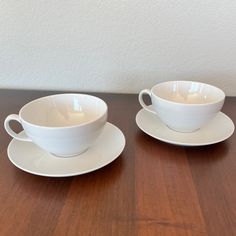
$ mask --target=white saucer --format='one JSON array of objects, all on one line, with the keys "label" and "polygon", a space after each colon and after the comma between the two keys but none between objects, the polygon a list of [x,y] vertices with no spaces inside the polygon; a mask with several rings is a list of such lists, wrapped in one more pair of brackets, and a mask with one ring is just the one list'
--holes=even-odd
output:
[{"label": "white saucer", "polygon": [[34,144],[30,142],[25,142],[14,139],[11,141],[8,147],[8,155],[11,162],[17,167],[27,172],[38,175],[52,177],[63,177],[79,175],[87,173],[98,169],[103,167],[107,165],[113,161],[120,155],[123,150],[125,146],[125,138],[123,134],[120,129],[110,123],[107,123],[104,128],[103,133],[99,137],[95,144],[91,147],[85,152],[79,155],[72,157],[66,158],[62,158],[54,156],[41,149]]},{"label": "white saucer", "polygon": [[230,118],[221,112],[208,124],[204,127],[194,132],[190,133],[182,133],[174,131],[170,129],[163,123],[159,119],[156,115],[149,112],[143,109],[141,109],[136,116],[136,122],[139,128],[144,132],[152,137],[165,142],[178,145],[191,146],[199,146],[212,144],[217,143],[223,141],[228,138],[233,134],[234,130],[234,124]]}]

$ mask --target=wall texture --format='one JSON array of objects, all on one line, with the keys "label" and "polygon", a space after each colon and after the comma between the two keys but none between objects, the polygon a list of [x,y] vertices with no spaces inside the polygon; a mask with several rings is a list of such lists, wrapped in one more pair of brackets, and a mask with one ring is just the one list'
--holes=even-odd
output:
[{"label": "wall texture", "polygon": [[220,87],[229,95],[236,95],[236,1],[232,0],[0,0],[0,88],[24,88],[115,92],[134,93],[144,88],[150,87],[156,83],[166,80],[194,80],[207,82]]}]

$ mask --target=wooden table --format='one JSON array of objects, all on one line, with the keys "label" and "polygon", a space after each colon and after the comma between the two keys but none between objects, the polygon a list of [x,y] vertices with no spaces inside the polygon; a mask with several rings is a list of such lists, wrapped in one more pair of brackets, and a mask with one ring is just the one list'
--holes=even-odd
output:
[{"label": "wooden table", "polygon": [[[136,95],[106,94],[95,94],[107,102],[109,109],[109,121],[120,128],[126,137],[126,146],[122,154],[115,161],[103,168],[87,174],[74,177],[56,178],[43,177],[29,174],[13,166],[7,156],[7,147],[11,139],[4,130],[3,123],[6,116],[12,113],[17,113],[22,105],[36,98],[55,93],[48,91],[32,91],[0,90],[0,129],[1,133],[0,140],[0,235],[22,236],[71,235],[103,235],[119,235],[123,236],[134,235],[175,235],[185,236],[190,235],[228,236],[236,235],[236,133],[224,142],[208,146],[198,147],[184,147],[168,144],[152,138],[140,131],[135,122],[135,117],[140,108]],[[236,98],[228,97],[222,111],[236,123]]]}]

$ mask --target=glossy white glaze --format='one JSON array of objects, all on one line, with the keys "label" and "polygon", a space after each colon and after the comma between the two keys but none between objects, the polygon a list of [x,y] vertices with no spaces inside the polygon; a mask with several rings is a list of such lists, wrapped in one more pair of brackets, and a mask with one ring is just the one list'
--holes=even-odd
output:
[{"label": "glossy white glaze", "polygon": [[[217,114],[221,109],[224,103],[225,96],[224,92],[220,89],[214,86],[203,83],[190,81],[170,81],[162,83],[156,85],[150,89],[146,89],[142,90],[139,94],[139,101],[143,108],[155,114],[169,127],[174,130],[181,132],[192,132],[197,130],[203,126],[217,115]],[[145,94],[149,95],[151,99],[152,105],[151,107],[146,105],[143,100],[143,95]]]},{"label": "glossy white glaze", "polygon": [[155,114],[151,113],[144,109],[141,109],[136,116],[136,122],[139,128],[144,132],[152,137],[161,141],[177,145],[190,146],[200,146],[214,144],[225,140],[230,137],[233,133],[235,128],[234,129],[234,124],[230,118],[226,115],[224,113],[220,112],[212,119],[213,120],[198,130],[194,132],[189,133],[185,133],[177,132],[173,130],[168,128]]},{"label": "glossy white glaze", "polygon": [[85,152],[79,155],[74,156],[70,158],[62,158],[54,156],[40,148],[32,142],[22,142],[14,138],[10,143],[8,147],[8,155],[11,162],[17,167],[27,172],[38,175],[52,177],[63,177],[79,175],[94,171],[107,165],[116,159],[120,155],[123,150],[125,146],[125,138],[121,130],[112,124],[107,122],[105,126],[103,131],[92,146]]},{"label": "glossy white glaze", "polygon": [[[105,102],[99,98],[94,96],[83,94],[58,94],[37,99],[23,106],[18,115],[13,114],[7,117],[5,121],[5,129],[10,135],[16,139],[23,141],[31,140],[41,148],[54,155],[67,157],[82,153],[90,147],[101,133],[107,121],[107,106]],[[12,131],[9,125],[9,123],[13,118],[22,124],[24,130],[27,137],[22,138],[22,135],[17,134]]]}]

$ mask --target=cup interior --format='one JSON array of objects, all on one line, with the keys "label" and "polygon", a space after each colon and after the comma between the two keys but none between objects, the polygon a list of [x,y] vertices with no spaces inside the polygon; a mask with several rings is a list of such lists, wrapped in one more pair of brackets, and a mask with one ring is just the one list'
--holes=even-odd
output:
[{"label": "cup interior", "polygon": [[92,122],[98,119],[104,115],[107,111],[107,106],[105,102],[101,99],[97,97],[89,95],[83,94],[60,94],[56,95],[53,95],[37,99],[25,105],[20,111],[20,116],[24,121],[29,123],[32,125],[48,127],[66,127],[82,125]]},{"label": "cup interior", "polygon": [[220,89],[214,86],[207,84],[198,82],[188,81],[170,81],[158,84],[152,88],[152,93],[156,96],[162,99],[177,103],[188,104],[206,104],[218,102],[224,99],[225,95],[223,91]]}]

